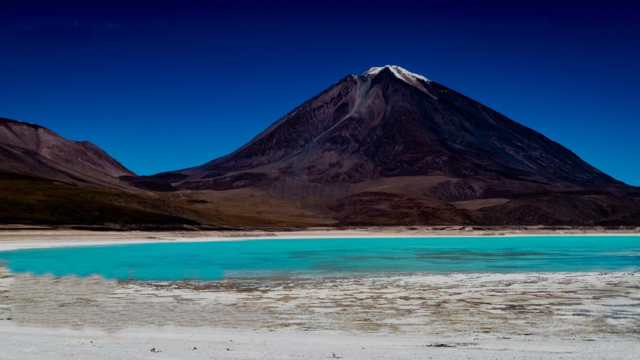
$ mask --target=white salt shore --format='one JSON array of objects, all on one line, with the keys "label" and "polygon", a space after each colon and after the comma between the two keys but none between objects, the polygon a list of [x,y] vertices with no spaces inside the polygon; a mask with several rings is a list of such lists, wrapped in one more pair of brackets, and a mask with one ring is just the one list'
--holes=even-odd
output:
[{"label": "white salt shore", "polygon": [[[229,279],[214,283],[182,282],[143,283],[109,281],[99,278],[61,278],[15,275],[0,266],[0,359],[323,359],[332,358],[355,359],[637,359],[640,349],[640,273],[627,272],[603,273],[448,274],[403,276],[384,278],[319,279],[306,281],[278,280],[268,282]],[[204,241],[212,238],[184,239],[174,234],[135,236],[131,234],[69,234],[1,232],[0,250],[23,248],[165,241]],[[308,234],[295,233],[275,234],[293,238],[339,236],[364,236],[368,233],[352,231]],[[232,237],[237,240],[273,234],[253,234]],[[372,236],[398,236],[394,231]]]},{"label": "white salt shore", "polygon": [[311,333],[287,330],[275,331],[202,328],[186,329],[170,328],[131,328],[112,334],[91,330],[46,329],[2,325],[0,329],[0,359],[27,359],[31,360],[50,359],[112,359],[116,360],[147,359],[328,359],[336,358],[349,359],[472,359],[484,360],[521,359],[536,360],[559,359],[637,359],[640,352],[640,345],[637,341],[609,339],[593,341],[531,338],[523,339],[495,339],[464,337],[444,337],[424,335],[386,334],[355,334],[340,332]]},{"label": "white salt shore", "polygon": [[188,231],[178,232],[106,231],[102,232],[64,229],[22,230],[18,227],[12,228],[0,228],[0,251],[6,251],[22,249],[79,246],[86,246],[170,242],[192,242],[237,241],[269,239],[372,238],[425,237],[465,237],[469,236],[488,237],[554,236],[640,236],[640,228],[632,228],[621,230],[608,230],[604,228],[587,229],[575,228],[559,229],[555,230],[542,227],[502,228],[477,230],[472,227],[409,227],[376,227],[343,230],[321,228],[297,231],[263,231],[259,230],[245,231]]}]

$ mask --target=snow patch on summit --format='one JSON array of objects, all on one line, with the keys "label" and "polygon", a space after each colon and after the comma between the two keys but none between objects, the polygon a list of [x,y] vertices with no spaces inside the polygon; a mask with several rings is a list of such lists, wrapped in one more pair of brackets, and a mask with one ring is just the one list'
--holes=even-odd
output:
[{"label": "snow patch on summit", "polygon": [[413,86],[421,90],[427,94],[434,99],[438,98],[432,94],[427,90],[422,82],[432,82],[424,77],[420,75],[410,72],[403,68],[398,66],[392,65],[387,65],[383,67],[373,67],[366,72],[361,75],[364,76],[375,76],[383,70],[388,69],[393,73],[395,77],[403,81],[408,84]]},{"label": "snow patch on summit", "polygon": [[398,78],[408,82],[409,79],[420,80],[427,82],[431,81],[420,75],[411,72],[401,67],[393,65],[387,65],[383,67],[373,67],[366,72],[361,75],[368,75],[375,76],[384,69],[388,69]]}]

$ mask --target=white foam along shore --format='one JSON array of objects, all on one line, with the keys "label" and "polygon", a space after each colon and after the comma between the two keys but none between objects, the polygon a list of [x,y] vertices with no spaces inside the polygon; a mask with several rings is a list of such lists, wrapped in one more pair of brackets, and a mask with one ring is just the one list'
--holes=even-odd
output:
[{"label": "white foam along shore", "polygon": [[[220,282],[206,286],[184,283],[119,283],[96,279],[61,279],[14,276],[4,269],[0,276],[0,359],[51,359],[72,358],[95,359],[214,359],[287,358],[316,359],[337,358],[358,359],[635,359],[640,350],[640,273],[457,274],[365,279],[324,280],[301,284],[277,282],[271,284]],[[384,231],[359,230],[229,234],[223,233],[192,237],[199,234],[165,233],[88,233],[68,231],[26,233],[22,231],[0,233],[0,250],[65,246],[82,246],[180,241],[230,241],[268,239],[435,236],[425,231],[408,232],[388,230]],[[569,235],[536,233],[499,235],[504,236]],[[474,234],[447,234],[443,236],[469,236]]]}]

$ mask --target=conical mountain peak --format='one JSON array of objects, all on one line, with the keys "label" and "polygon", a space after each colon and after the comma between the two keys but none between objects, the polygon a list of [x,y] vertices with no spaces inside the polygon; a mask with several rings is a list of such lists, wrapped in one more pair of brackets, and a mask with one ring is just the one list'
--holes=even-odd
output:
[{"label": "conical mountain peak", "polygon": [[[523,193],[545,187],[581,188],[603,183],[618,184],[616,180],[597,170],[560,145],[451,89],[397,66],[373,67],[361,75],[347,77],[295,109],[233,153],[200,166],[162,175],[180,179],[172,184],[183,189],[223,189],[253,186],[266,186],[283,181],[317,184],[358,184],[377,181],[381,178],[421,176],[438,176],[453,179],[475,179],[483,185],[478,188],[461,189],[456,199],[471,200],[500,188],[501,181],[513,182],[526,187]],[[521,196],[510,193],[503,196]]]},{"label": "conical mountain peak", "polygon": [[[186,191],[213,190],[206,196],[214,196],[218,191],[239,190],[231,196],[251,196],[252,204],[271,204],[281,199],[283,207],[295,205],[296,211],[283,216],[327,216],[341,224],[357,225],[474,224],[494,225],[515,224],[544,224],[605,225],[640,224],[640,191],[623,184],[596,169],[556,142],[453,90],[397,66],[374,67],[359,76],[347,76],[282,117],[246,144],[230,154],[197,167],[154,175],[145,179],[159,186]],[[256,210],[256,219],[275,212],[272,206],[266,210]]]},{"label": "conical mountain peak", "polygon": [[421,75],[413,73],[399,66],[393,65],[386,65],[382,67],[373,67],[361,75],[364,76],[375,76],[385,70],[387,70],[395,76],[400,79],[405,81],[420,80],[427,82],[431,81]]}]

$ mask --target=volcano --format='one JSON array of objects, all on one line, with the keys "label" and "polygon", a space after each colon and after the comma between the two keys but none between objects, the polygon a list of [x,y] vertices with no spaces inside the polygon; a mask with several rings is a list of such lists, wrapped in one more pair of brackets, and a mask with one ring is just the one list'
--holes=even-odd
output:
[{"label": "volcano", "polygon": [[213,178],[238,176],[238,172],[252,171],[255,175],[238,186],[244,186],[276,177],[285,177],[312,183],[357,183],[382,177],[421,176],[448,176],[458,178],[479,178],[513,180],[566,187],[581,187],[586,185],[619,184],[616,180],[594,168],[567,149],[536,132],[450,89],[396,66],[387,66],[380,68],[373,68],[360,76],[348,76],[283,117],[244,146],[229,155],[200,166],[166,174],[183,175],[181,188],[215,188],[220,181]]},{"label": "volcano", "polygon": [[558,143],[451,89],[397,66],[373,67],[359,76],[349,75],[281,118],[245,145],[230,154],[197,167],[158,174],[146,179],[146,183],[156,183],[158,188],[223,191],[250,187],[263,190],[271,197],[309,201],[332,211],[334,219],[344,224],[393,224],[406,223],[437,224],[462,223],[485,224],[566,224],[592,225],[640,223],[638,189],[624,184],[598,170]]}]

